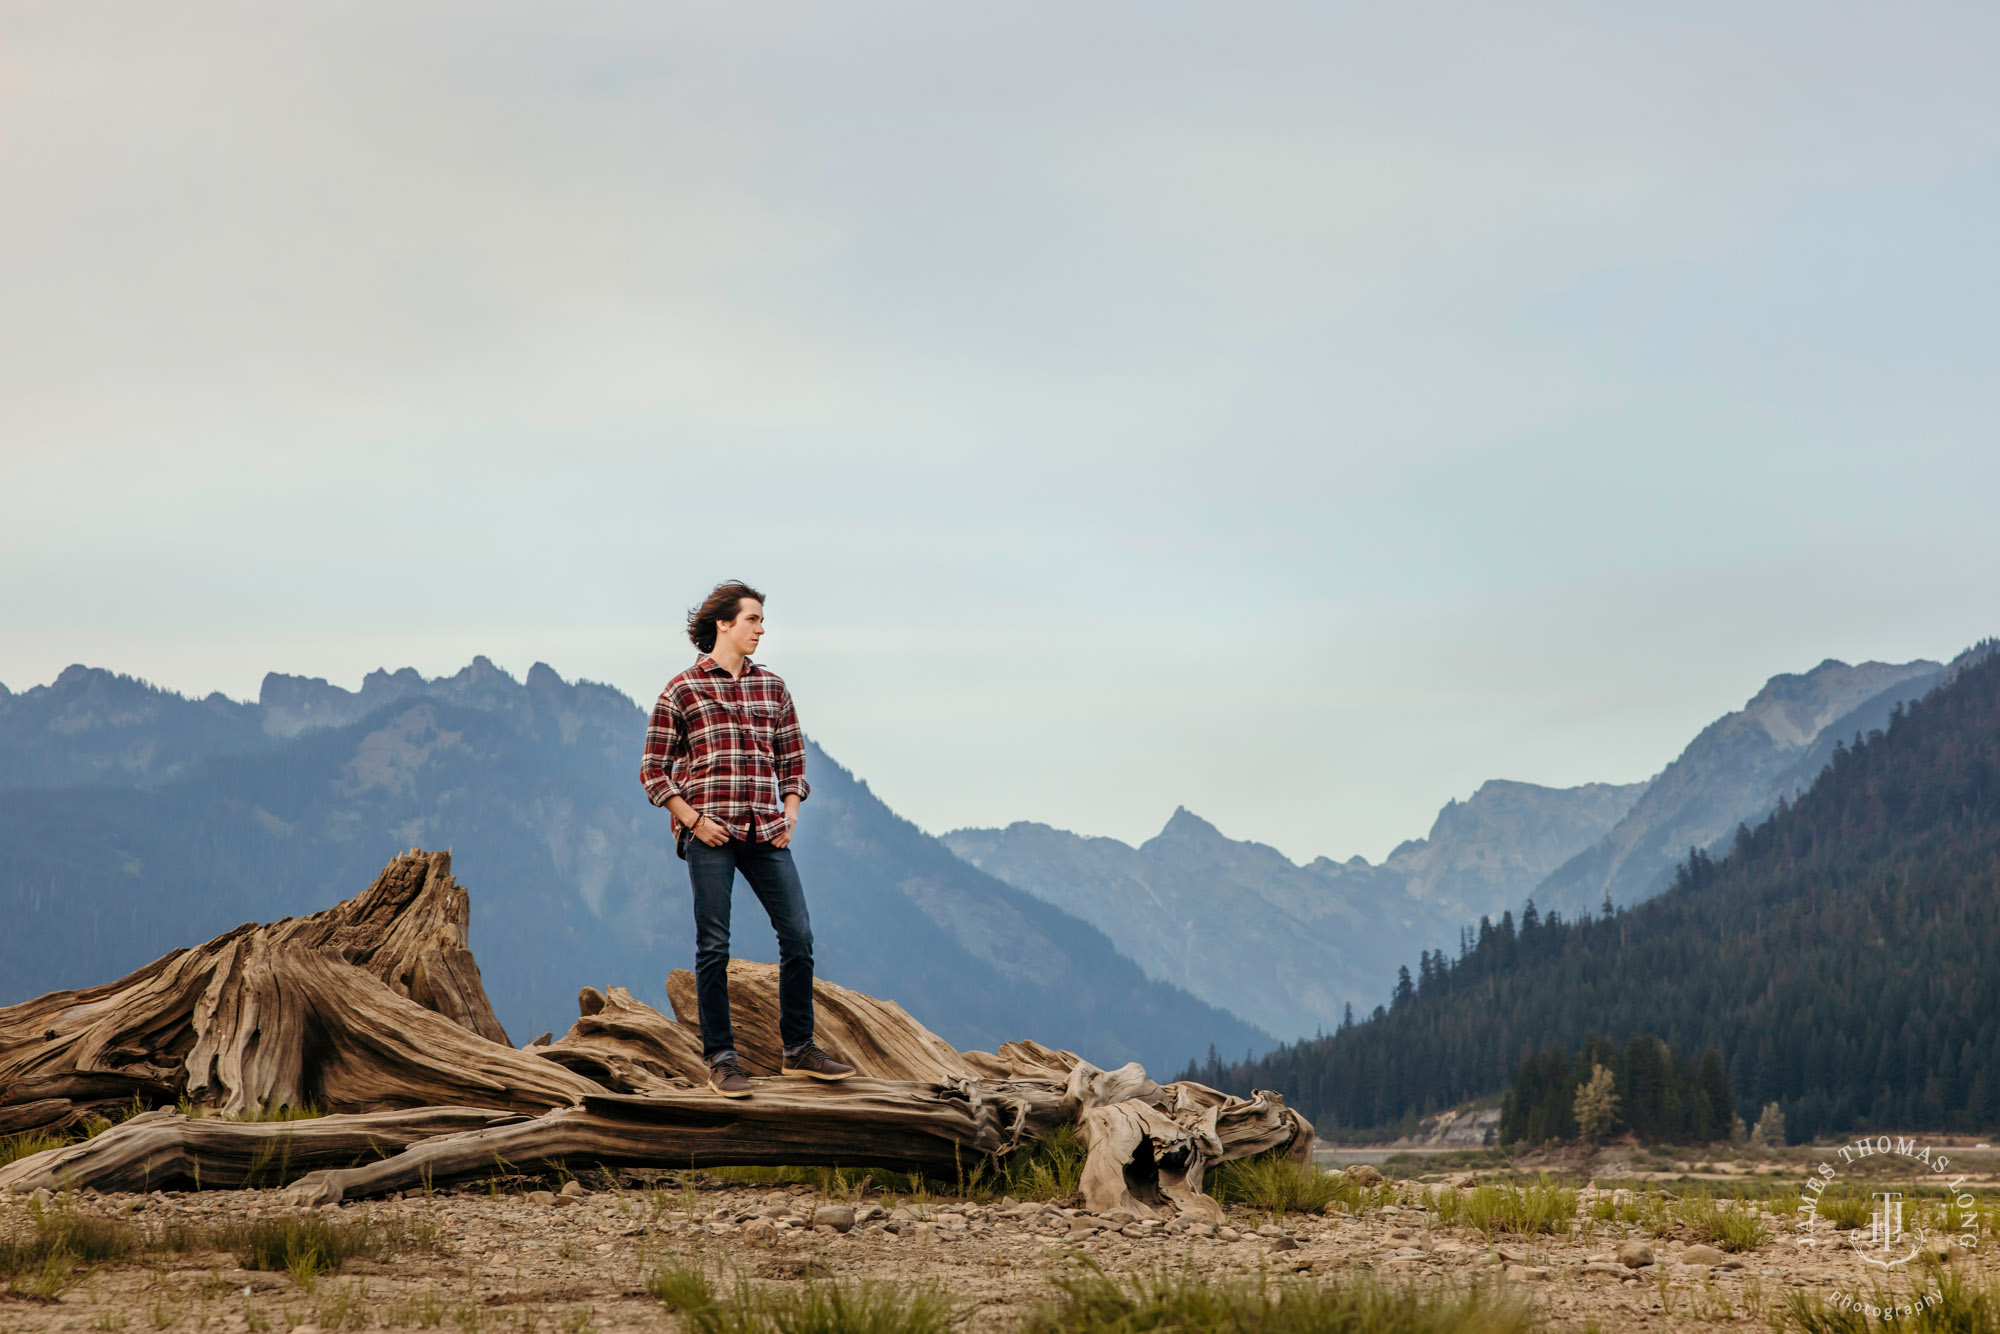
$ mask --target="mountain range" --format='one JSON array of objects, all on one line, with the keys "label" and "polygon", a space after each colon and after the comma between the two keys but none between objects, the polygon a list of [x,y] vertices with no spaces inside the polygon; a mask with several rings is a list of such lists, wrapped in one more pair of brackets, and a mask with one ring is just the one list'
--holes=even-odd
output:
[{"label": "mountain range", "polygon": [[[1100,1064],[1132,1058],[1174,1069],[1209,1046],[1234,1054],[1335,1027],[1387,1000],[1403,971],[1427,972],[1527,899],[1574,917],[1607,899],[1636,904],[1663,888],[1690,846],[1714,848],[1809,784],[1839,741],[1885,724],[1892,707],[1937,685],[1945,670],[1934,663],[1827,663],[1773,679],[1646,782],[1556,788],[1496,779],[1441,809],[1427,836],[1399,844],[1381,864],[1323,857],[1301,866],[1269,846],[1233,839],[1184,808],[1139,847],[1030,823],[926,836],[815,746],[808,761],[815,789],[799,834],[824,976],[897,999],[964,1048],[1030,1035],[1078,1049]],[[47,686],[0,694],[0,1000],[116,976],[168,949],[245,921],[313,910],[364,885],[389,856],[412,845],[449,846],[476,899],[473,940],[503,1022],[520,1035],[566,1027],[578,985],[630,984],[643,996],[692,954],[682,870],[635,777],[644,713],[623,693],[535,665],[520,682],[480,657],[447,678],[377,670],[351,692],[316,678],[268,674],[256,702],[184,697],[105,670],[73,666]],[[769,958],[768,932],[753,906],[737,932],[739,954]]]},{"label": "mountain range", "polygon": [[[50,684],[0,698],[0,1005],[54,989],[96,984],[238,924],[317,910],[364,887],[391,856],[413,845],[453,848],[455,871],[473,894],[472,944],[498,1015],[517,1040],[569,1026],[580,986],[625,985],[659,1005],[665,973],[692,961],[692,921],[665,816],[647,803],[636,779],[645,714],[620,692],[536,666],[519,682],[481,657],[455,676],[427,679],[412,670],[372,673],[355,692],[308,677],[267,675],[257,704],[183,697],[107,671],[73,666]],[[814,746],[807,757],[813,792],[794,847],[808,887],[821,975],[896,1000],[963,1049],[1026,1036],[1077,1050],[1107,1068],[1131,1059],[1165,1070],[1208,1041],[1236,1050],[1269,1046],[1271,1035],[1166,983],[1149,979],[1093,926],[981,873],[882,804],[861,782]],[[736,953],[755,960],[775,958],[770,929],[746,895],[736,921]]]},{"label": "mountain range", "polygon": [[1856,1130],[1989,1130],[2000,1123],[2000,655],[1991,640],[1962,655],[1917,702],[1891,705],[1878,728],[1829,742],[1827,762],[1795,800],[1786,795],[1756,826],[1740,826],[1719,856],[1698,848],[1686,856],[1667,889],[1633,908],[1569,918],[1537,910],[1483,925],[1472,948],[1455,959],[1427,960],[1418,979],[1367,1020],[1240,1064],[1211,1061],[1194,1074],[1217,1088],[1275,1088],[1325,1131],[1414,1124],[1422,1115],[1496,1093],[1531,1070],[1538,1052],[1656,1038],[1687,1060],[1713,1046],[1743,1107],[1777,1103],[1792,1142]]},{"label": "mountain range", "polygon": [[[1160,834],[1136,847],[1031,823],[950,831],[943,842],[975,867],[1094,924],[1151,976],[1233,1009],[1260,1027],[1287,1037],[1332,1030],[1353,1008],[1364,1013],[1387,1000],[1402,971],[1468,946],[1478,920],[1507,914],[1529,901],[1575,916],[1609,902],[1635,904],[1663,890],[1691,847],[1713,849],[1811,782],[1839,740],[1883,726],[1893,706],[1934,688],[1944,670],[1937,662],[1847,664],[1829,659],[1806,673],[1775,676],[1741,708],[1703,729],[1672,762],[1646,782],[1556,788],[1496,779],[1442,808],[1426,838],[1402,842],[1379,864],[1322,857],[1302,867],[1266,845],[1233,840],[1185,809],[1176,810]],[[1239,981],[1248,975],[1263,981],[1250,995]]]}]

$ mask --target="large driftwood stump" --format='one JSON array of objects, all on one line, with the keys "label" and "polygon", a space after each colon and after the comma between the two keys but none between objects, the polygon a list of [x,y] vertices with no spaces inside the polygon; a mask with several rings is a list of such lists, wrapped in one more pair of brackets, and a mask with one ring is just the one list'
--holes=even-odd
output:
[{"label": "large driftwood stump", "polygon": [[[393,862],[366,893],[315,916],[235,929],[197,949],[178,951],[109,986],[51,995],[0,1011],[0,1134],[65,1124],[130,1103],[188,1101],[207,1116],[160,1110],[135,1117],[88,1140],[32,1155],[0,1170],[0,1188],[138,1189],[290,1183],[288,1198],[310,1204],[561,1165],[645,1166],[792,1165],[878,1166],[951,1178],[1032,1148],[1064,1125],[1075,1124],[1087,1151],[1080,1190],[1088,1209],[1215,1216],[1201,1181],[1212,1164],[1276,1149],[1307,1162],[1313,1128],[1272,1092],[1241,1099],[1189,1082],[1158,1085],[1135,1063],[1110,1071],[1034,1042],[1007,1042],[995,1053],[957,1051],[894,1003],[816,980],[816,1030],[821,1043],[857,1065],[858,1076],[839,1085],[777,1077],[777,966],[731,961],[732,1022],[755,1088],[749,1100],[723,1100],[706,1089],[691,973],[677,971],[666,981],[673,1017],[635,1000],[623,987],[585,988],[570,1032],[516,1051],[494,1018],[465,940],[470,905],[444,854],[409,853]],[[337,1114],[289,1123],[244,1119],[276,1107],[314,1106]]]},{"label": "large driftwood stump", "polygon": [[392,862],[366,892],[321,913],[262,926],[245,924],[195,949],[178,950],[115,982],[86,990],[54,993],[0,1010],[0,1122],[14,1131],[66,1125],[88,1114],[114,1114],[137,1100],[151,1107],[181,1098],[232,1115],[285,1106],[352,1112],[442,1103],[543,1109],[568,1103],[598,1087],[508,1048],[465,943],[470,901],[451,876],[449,854],[411,852]]}]

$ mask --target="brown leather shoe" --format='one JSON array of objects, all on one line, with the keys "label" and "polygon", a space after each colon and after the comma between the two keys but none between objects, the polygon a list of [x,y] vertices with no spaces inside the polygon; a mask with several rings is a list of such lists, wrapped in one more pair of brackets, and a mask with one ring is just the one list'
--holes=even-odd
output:
[{"label": "brown leather shoe", "polygon": [[845,1080],[855,1073],[854,1067],[835,1060],[810,1041],[798,1054],[783,1058],[781,1073],[786,1076],[811,1078],[826,1081]]},{"label": "brown leather shoe", "polygon": [[725,1097],[736,1098],[749,1097],[752,1091],[751,1083],[742,1065],[738,1061],[728,1060],[710,1067],[708,1084],[711,1089]]}]

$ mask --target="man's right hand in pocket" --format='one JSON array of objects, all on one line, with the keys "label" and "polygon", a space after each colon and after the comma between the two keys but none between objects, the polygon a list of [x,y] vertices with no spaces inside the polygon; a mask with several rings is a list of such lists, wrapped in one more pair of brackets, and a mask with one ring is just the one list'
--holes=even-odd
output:
[{"label": "man's right hand in pocket", "polygon": [[727,833],[718,822],[704,815],[698,817],[690,832],[705,845],[713,847],[722,845],[730,839]]}]

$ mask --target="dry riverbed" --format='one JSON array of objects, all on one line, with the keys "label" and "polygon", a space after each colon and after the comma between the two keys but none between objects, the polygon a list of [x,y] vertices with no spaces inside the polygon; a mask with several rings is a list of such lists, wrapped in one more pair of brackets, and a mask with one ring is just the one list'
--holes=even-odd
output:
[{"label": "dry riverbed", "polygon": [[[1317,1283],[1359,1280],[1453,1288],[1485,1283],[1528,1302],[1548,1329],[1723,1329],[1763,1323],[1792,1290],[1868,1297],[1880,1287],[1921,1292],[1949,1273],[1999,1280],[1990,1232],[1969,1250],[1952,1244],[1946,1264],[1918,1262],[1889,1273],[1865,1263],[1842,1238],[1808,1248],[1775,1216],[1768,1242],[1736,1255],[1701,1246],[1656,1211],[1648,1221],[1624,1221],[1634,1201],[1602,1191],[1581,1190],[1568,1234],[1520,1236],[1441,1221],[1428,1187],[1394,1184],[1356,1214],[1281,1216],[1232,1205],[1221,1228],[1091,1217],[1061,1203],[833,1196],[802,1185],[731,1185],[694,1173],[648,1188],[491,1193],[488,1189],[331,1206],[308,1216],[279,1206],[275,1191],[0,1199],[0,1244],[33,1238],[41,1215],[106,1220],[136,1242],[130,1253],[45,1278],[41,1295],[19,1274],[0,1303],[0,1331],[423,1329],[593,1331],[678,1329],[683,1323],[652,1291],[662,1267],[679,1264],[755,1289],[876,1281],[910,1292],[931,1284],[956,1306],[959,1329],[1006,1331],[1051,1293],[1051,1281],[1088,1262],[1120,1276],[1182,1271],[1195,1276]],[[242,1267],[244,1236],[306,1217],[381,1239],[379,1248],[325,1274]]]}]

